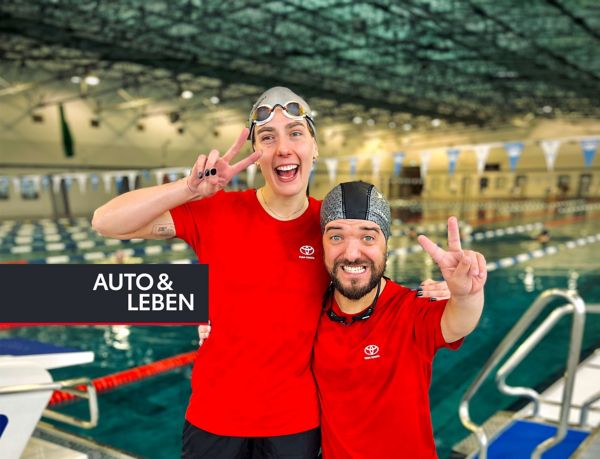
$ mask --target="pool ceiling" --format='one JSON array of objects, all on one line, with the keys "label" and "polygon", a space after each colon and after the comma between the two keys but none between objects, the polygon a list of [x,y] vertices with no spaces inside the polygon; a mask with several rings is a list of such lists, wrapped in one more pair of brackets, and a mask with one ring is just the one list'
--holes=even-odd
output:
[{"label": "pool ceiling", "polygon": [[66,86],[75,75],[98,74],[103,83],[95,87],[81,87],[80,95],[94,98],[100,109],[126,103],[138,108],[178,98],[181,91],[188,89],[196,95],[181,108],[189,113],[211,110],[209,99],[218,97],[222,107],[245,111],[260,92],[271,85],[288,85],[313,101],[320,117],[330,121],[350,120],[357,114],[393,125],[410,119],[434,120],[467,125],[494,126],[522,116],[576,116],[597,117],[600,113],[600,2],[593,0],[462,0],[362,1],[338,0],[268,1],[177,0],[161,1],[124,0],[118,1],[60,0],[33,1],[3,0],[0,5],[0,98],[36,87]]}]

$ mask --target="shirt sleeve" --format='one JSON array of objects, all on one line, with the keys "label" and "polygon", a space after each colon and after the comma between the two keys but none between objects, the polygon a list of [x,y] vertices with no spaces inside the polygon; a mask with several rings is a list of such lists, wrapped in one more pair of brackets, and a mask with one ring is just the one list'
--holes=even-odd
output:
[{"label": "shirt sleeve", "polygon": [[198,231],[196,230],[196,226],[194,222],[194,213],[190,203],[186,203],[169,210],[175,226],[176,237],[181,239],[188,243],[193,248],[195,248]]},{"label": "shirt sleeve", "polygon": [[211,197],[186,203],[169,210],[175,226],[176,237],[181,239],[188,243],[196,252],[200,243],[200,239],[204,232],[203,225],[207,220],[207,216],[212,213],[213,202],[219,198],[222,191]]},{"label": "shirt sleeve", "polygon": [[416,313],[414,329],[414,334],[418,347],[424,351],[424,355],[430,360],[432,359],[438,349],[445,347],[454,350],[458,349],[464,340],[464,338],[451,343],[447,343],[443,336],[441,328],[441,319],[448,300],[443,300],[431,301],[427,298],[419,298],[415,297],[416,307]]}]

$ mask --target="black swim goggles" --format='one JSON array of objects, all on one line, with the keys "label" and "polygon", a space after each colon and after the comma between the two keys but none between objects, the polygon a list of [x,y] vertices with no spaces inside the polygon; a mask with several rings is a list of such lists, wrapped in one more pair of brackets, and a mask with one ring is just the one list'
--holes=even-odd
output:
[{"label": "black swim goggles", "polygon": [[[381,284],[381,278],[378,283],[375,298],[369,307],[359,314],[350,317],[338,315],[333,309],[333,294],[334,288],[331,282],[324,295],[322,303],[322,309],[331,321],[339,323],[346,326],[349,326],[359,321],[363,321],[369,319],[373,313],[380,294]],[[329,300],[329,307],[326,306]]]}]

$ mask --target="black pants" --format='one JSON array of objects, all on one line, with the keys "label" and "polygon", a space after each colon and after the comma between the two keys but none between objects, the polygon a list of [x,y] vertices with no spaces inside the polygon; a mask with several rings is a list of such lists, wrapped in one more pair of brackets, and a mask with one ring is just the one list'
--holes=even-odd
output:
[{"label": "black pants", "polygon": [[320,446],[320,432],[319,428],[296,434],[270,437],[233,437],[216,435],[195,427],[186,420],[184,426],[182,437],[183,441],[181,459],[188,459],[311,459],[315,459],[319,456]]}]

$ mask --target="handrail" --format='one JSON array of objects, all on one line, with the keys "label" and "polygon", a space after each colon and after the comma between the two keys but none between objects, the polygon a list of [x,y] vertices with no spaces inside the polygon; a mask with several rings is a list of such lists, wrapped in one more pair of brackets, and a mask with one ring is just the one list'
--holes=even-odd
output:
[{"label": "handrail", "polygon": [[[498,371],[496,375],[496,382],[500,391],[508,395],[523,396],[528,396],[532,399],[533,407],[532,417],[537,417],[539,410],[539,406],[540,394],[532,388],[511,386],[506,384],[506,380],[511,372],[520,364],[523,359],[545,336],[563,316],[574,311],[574,307],[570,303],[555,309],[521,345],[511,356]],[[585,426],[587,422],[588,413],[593,403],[600,399],[600,391],[583,402],[580,408],[580,425]],[[585,314],[593,313],[600,314],[600,304],[587,304],[585,307]],[[571,402],[571,407],[579,407]],[[562,405],[562,399],[561,402],[555,404]]]},{"label": "handrail", "polygon": [[[89,429],[97,426],[99,415],[96,390],[92,382],[89,378],[79,378],[67,380],[49,382],[47,383],[23,384],[0,387],[0,396],[10,394],[34,392],[57,390],[61,390],[88,400],[88,404],[90,416],[88,420],[81,419],[49,409],[44,409],[42,416],[50,418],[77,427]],[[85,390],[80,390],[75,387],[85,385]]]},{"label": "handrail", "polygon": [[580,415],[580,426],[586,426],[588,422],[588,414],[592,404],[599,400],[600,400],[600,391],[598,391],[586,400],[585,400],[581,406]]},{"label": "handrail", "polygon": [[532,417],[536,417],[539,412],[539,402],[540,394],[532,388],[511,386],[506,383],[506,379],[530,352],[547,334],[562,317],[574,311],[574,306],[570,303],[554,309],[550,314],[529,336],[516,350],[498,370],[496,374],[496,383],[499,390],[505,394],[515,396],[523,396],[531,398],[533,405]]},{"label": "handrail", "polygon": [[479,445],[479,459],[487,459],[488,440],[482,426],[477,424],[470,418],[469,403],[484,381],[501,360],[551,301],[557,298],[563,298],[573,306],[574,315],[571,330],[571,339],[570,348],[567,360],[567,372],[565,378],[565,385],[563,401],[561,408],[559,428],[556,435],[540,444],[533,453],[532,458],[539,458],[541,454],[562,440],[566,434],[569,409],[572,397],[575,370],[578,362],[581,346],[585,316],[585,304],[579,295],[573,290],[550,289],[541,293],[525,313],[507,334],[480,371],[461,399],[459,410],[460,420],[465,427],[476,434]]}]

